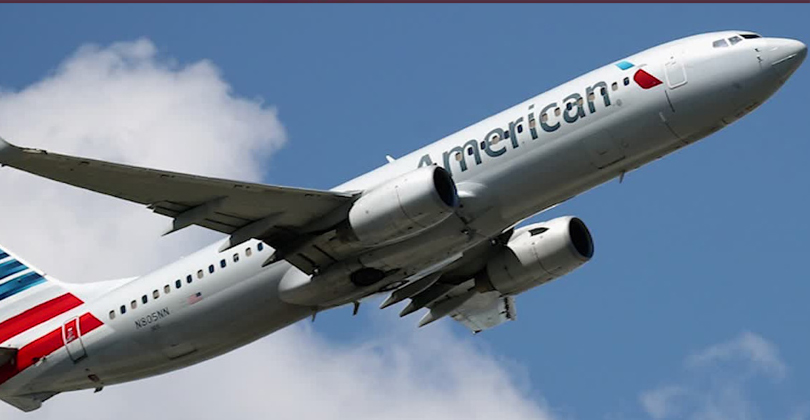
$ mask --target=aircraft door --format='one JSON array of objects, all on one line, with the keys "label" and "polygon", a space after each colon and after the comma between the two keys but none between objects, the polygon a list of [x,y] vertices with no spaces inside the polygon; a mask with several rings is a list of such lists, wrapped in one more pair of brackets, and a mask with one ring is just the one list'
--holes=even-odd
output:
[{"label": "aircraft door", "polygon": [[671,51],[663,66],[666,87],[664,91],[668,106],[661,109],[660,116],[661,120],[668,128],[671,132],[683,140],[686,138],[691,130],[688,124],[691,120],[690,115],[692,111],[690,106],[688,97],[690,88],[685,87],[688,81],[688,77],[684,58],[686,54],[682,51]]},{"label": "aircraft door", "polygon": [[687,83],[687,79],[686,70],[684,66],[683,61],[677,54],[673,53],[670,58],[665,64],[665,74],[667,82],[667,85],[670,90],[675,89],[684,85]]},{"label": "aircraft door", "polygon": [[87,355],[82,341],[79,318],[75,317],[66,322],[62,327],[62,333],[63,341],[70,357],[76,363]]}]

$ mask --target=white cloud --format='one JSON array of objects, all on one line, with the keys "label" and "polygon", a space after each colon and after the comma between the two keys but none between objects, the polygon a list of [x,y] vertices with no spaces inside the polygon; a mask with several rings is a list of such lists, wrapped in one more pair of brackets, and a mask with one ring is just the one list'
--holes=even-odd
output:
[{"label": "white cloud", "polygon": [[782,380],[786,374],[786,367],[779,355],[777,347],[759,335],[749,332],[744,332],[734,340],[712,346],[687,358],[687,365],[693,367],[700,367],[716,363],[742,362],[775,380]]},{"label": "white cloud", "polygon": [[[686,375],[682,380],[640,393],[639,401],[646,414],[654,420],[660,420],[672,418],[700,420],[744,419],[761,419],[756,397],[752,395],[751,388],[754,384],[761,385],[760,377],[771,378],[771,385],[777,385],[786,377],[788,369],[780,357],[777,346],[759,335],[749,332],[743,332],[734,339],[713,345],[689,356],[685,359]],[[805,412],[797,410],[795,415],[798,419]]]},{"label": "white cloud", "polygon": [[[529,398],[531,390],[515,385],[520,381],[498,360],[440,325],[416,331],[408,321],[387,325],[377,339],[351,346],[334,343],[319,336],[305,324],[295,326],[219,358],[164,376],[108,388],[98,395],[90,391],[62,394],[47,402],[40,411],[26,415],[0,403],[0,419],[139,419],[143,418],[244,419],[416,419],[548,419],[550,414],[541,400]],[[259,180],[268,156],[284,142],[284,131],[272,107],[236,96],[212,63],[203,61],[182,66],[160,56],[151,41],[141,40],[104,47],[86,46],[62,63],[52,75],[24,89],[0,94],[0,135],[17,144],[122,162],[223,177]],[[137,274],[197,248],[215,236],[201,232],[182,232],[160,240],[159,233],[169,220],[150,214],[146,209],[4,168],[0,173],[0,185],[6,196],[0,221],[0,242],[51,273],[71,282]]]},{"label": "white cloud", "polygon": [[647,413],[655,420],[659,420],[672,417],[678,415],[678,410],[677,399],[685,396],[686,390],[680,386],[669,385],[649,391],[644,392],[640,397],[640,402]]},{"label": "white cloud", "polygon": [[[270,153],[283,144],[286,135],[274,109],[256,101],[237,97],[212,63],[204,61],[183,65],[161,58],[150,40],[114,44],[108,47],[84,46],[66,60],[48,77],[18,91],[5,90],[0,96],[0,136],[21,145],[139,165],[245,180],[259,180]],[[0,188],[4,191],[3,210],[0,220],[0,242],[50,273],[69,281],[83,282],[139,274],[195,249],[204,237],[209,241],[216,237],[201,231],[185,232],[160,240],[160,232],[169,221],[139,206],[38,178],[12,169],[2,169],[0,173]]]},{"label": "white cloud", "polygon": [[339,344],[326,340],[313,331],[307,323],[298,324],[229,354],[189,368],[163,376],[108,388],[96,395],[90,390],[59,395],[46,403],[41,410],[25,415],[0,403],[0,418],[8,420],[64,419],[101,420],[136,420],[148,415],[152,417],[207,420],[234,418],[244,420],[274,418],[282,419],[323,420],[351,418],[357,420],[401,419],[484,420],[500,419],[519,420],[544,420],[554,418],[542,399],[531,400],[531,389],[516,387],[514,377],[519,373],[503,368],[508,365],[454,334],[442,324],[418,330],[400,320],[386,319],[377,338],[359,343]]},{"label": "white cloud", "polygon": [[340,345],[324,340],[303,324],[287,329],[223,357],[165,376],[105,389],[100,395],[87,391],[57,396],[32,415],[17,414],[10,409],[0,408],[0,419],[9,420],[64,418],[64,413],[81,413],[81,420],[109,419],[132,420],[149,417],[211,420],[229,418],[246,420],[267,418],[315,420],[345,419],[368,420],[424,419],[469,420],[481,419],[542,420],[551,418],[543,406],[528,399],[525,391],[513,387],[511,376],[495,359],[457,338],[444,327],[416,331],[409,325],[405,327],[390,325],[392,331],[373,341],[350,345]]}]

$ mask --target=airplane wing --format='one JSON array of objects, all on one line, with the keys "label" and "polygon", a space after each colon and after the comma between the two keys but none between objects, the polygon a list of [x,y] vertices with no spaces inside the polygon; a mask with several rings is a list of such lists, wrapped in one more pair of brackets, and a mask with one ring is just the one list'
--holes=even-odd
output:
[{"label": "airplane wing", "polygon": [[[17,147],[0,138],[0,164],[64,183],[148,206],[154,212],[175,219],[165,233],[170,233],[191,225],[197,225],[231,235],[229,246],[234,246],[252,238],[261,239],[277,249],[291,241],[305,236],[342,220],[355,196],[345,193],[275,186],[205,177],[138,167],[52,153],[44,150]],[[306,272],[312,272],[314,266],[302,262],[296,263],[294,258],[287,259]]]},{"label": "airplane wing", "polygon": [[429,309],[427,313],[420,319],[418,326],[421,327],[448,316],[462,324],[476,334],[484,330],[493,328],[505,322],[517,319],[514,297],[501,295],[498,291],[479,292],[472,278],[457,285],[442,282],[442,274],[440,270],[435,273],[403,286],[396,290],[382,303],[381,308],[385,308],[409,297],[410,303],[400,312],[400,316],[406,316],[423,308]]}]

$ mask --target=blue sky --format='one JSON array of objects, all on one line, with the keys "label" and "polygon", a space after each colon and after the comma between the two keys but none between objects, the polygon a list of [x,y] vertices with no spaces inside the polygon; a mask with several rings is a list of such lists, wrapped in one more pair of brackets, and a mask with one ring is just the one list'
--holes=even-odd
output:
[{"label": "blue sky", "polygon": [[[612,182],[580,196],[538,218],[574,213],[590,226],[596,242],[596,257],[578,272],[518,297],[519,320],[473,338],[454,325],[451,331],[511,367],[532,398],[545,401],[557,416],[584,419],[651,418],[639,401],[642,394],[660,387],[713,391],[722,380],[735,381],[756,419],[792,418],[810,405],[810,337],[807,333],[810,289],[805,266],[810,208],[807,192],[809,144],[806,116],[810,71],[805,63],[781,91],[753,114],[691,147],[629,174],[622,185]],[[17,91],[47,76],[82,44],[150,39],[164,56],[181,63],[211,60],[236,94],[274,106],[287,133],[287,143],[266,162],[263,178],[268,183],[327,189],[384,163],[385,154],[399,156],[597,67],[668,40],[712,30],[743,29],[810,42],[807,5],[408,5],[2,6],[0,87]],[[763,338],[777,352],[785,374],[738,377],[749,366],[731,356],[709,366],[692,363],[709,349],[729,349],[724,344],[746,342],[746,337]],[[313,328],[327,339],[344,345],[368,340],[387,326],[372,303],[354,320],[346,308],[320,315]],[[412,325],[418,320],[409,318],[397,322]],[[684,416],[698,409],[679,408]]]}]

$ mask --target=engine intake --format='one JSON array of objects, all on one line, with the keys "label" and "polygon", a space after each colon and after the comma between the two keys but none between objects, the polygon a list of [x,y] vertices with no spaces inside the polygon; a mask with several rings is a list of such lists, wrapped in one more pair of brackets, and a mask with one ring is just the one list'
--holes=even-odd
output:
[{"label": "engine intake", "polygon": [[455,184],[448,172],[440,167],[434,165],[423,167],[388,181],[364,193],[352,206],[348,215],[349,236],[365,245],[374,246],[403,240],[433,227],[450,217],[459,205],[459,199]]},{"label": "engine intake", "polygon": [[567,216],[540,223],[534,224],[518,229],[501,252],[495,255],[488,263],[486,267],[476,278],[476,285],[479,290],[496,290],[504,294],[517,294],[562,276],[581,266],[592,258],[594,251],[594,244],[588,228],[579,218]]}]

